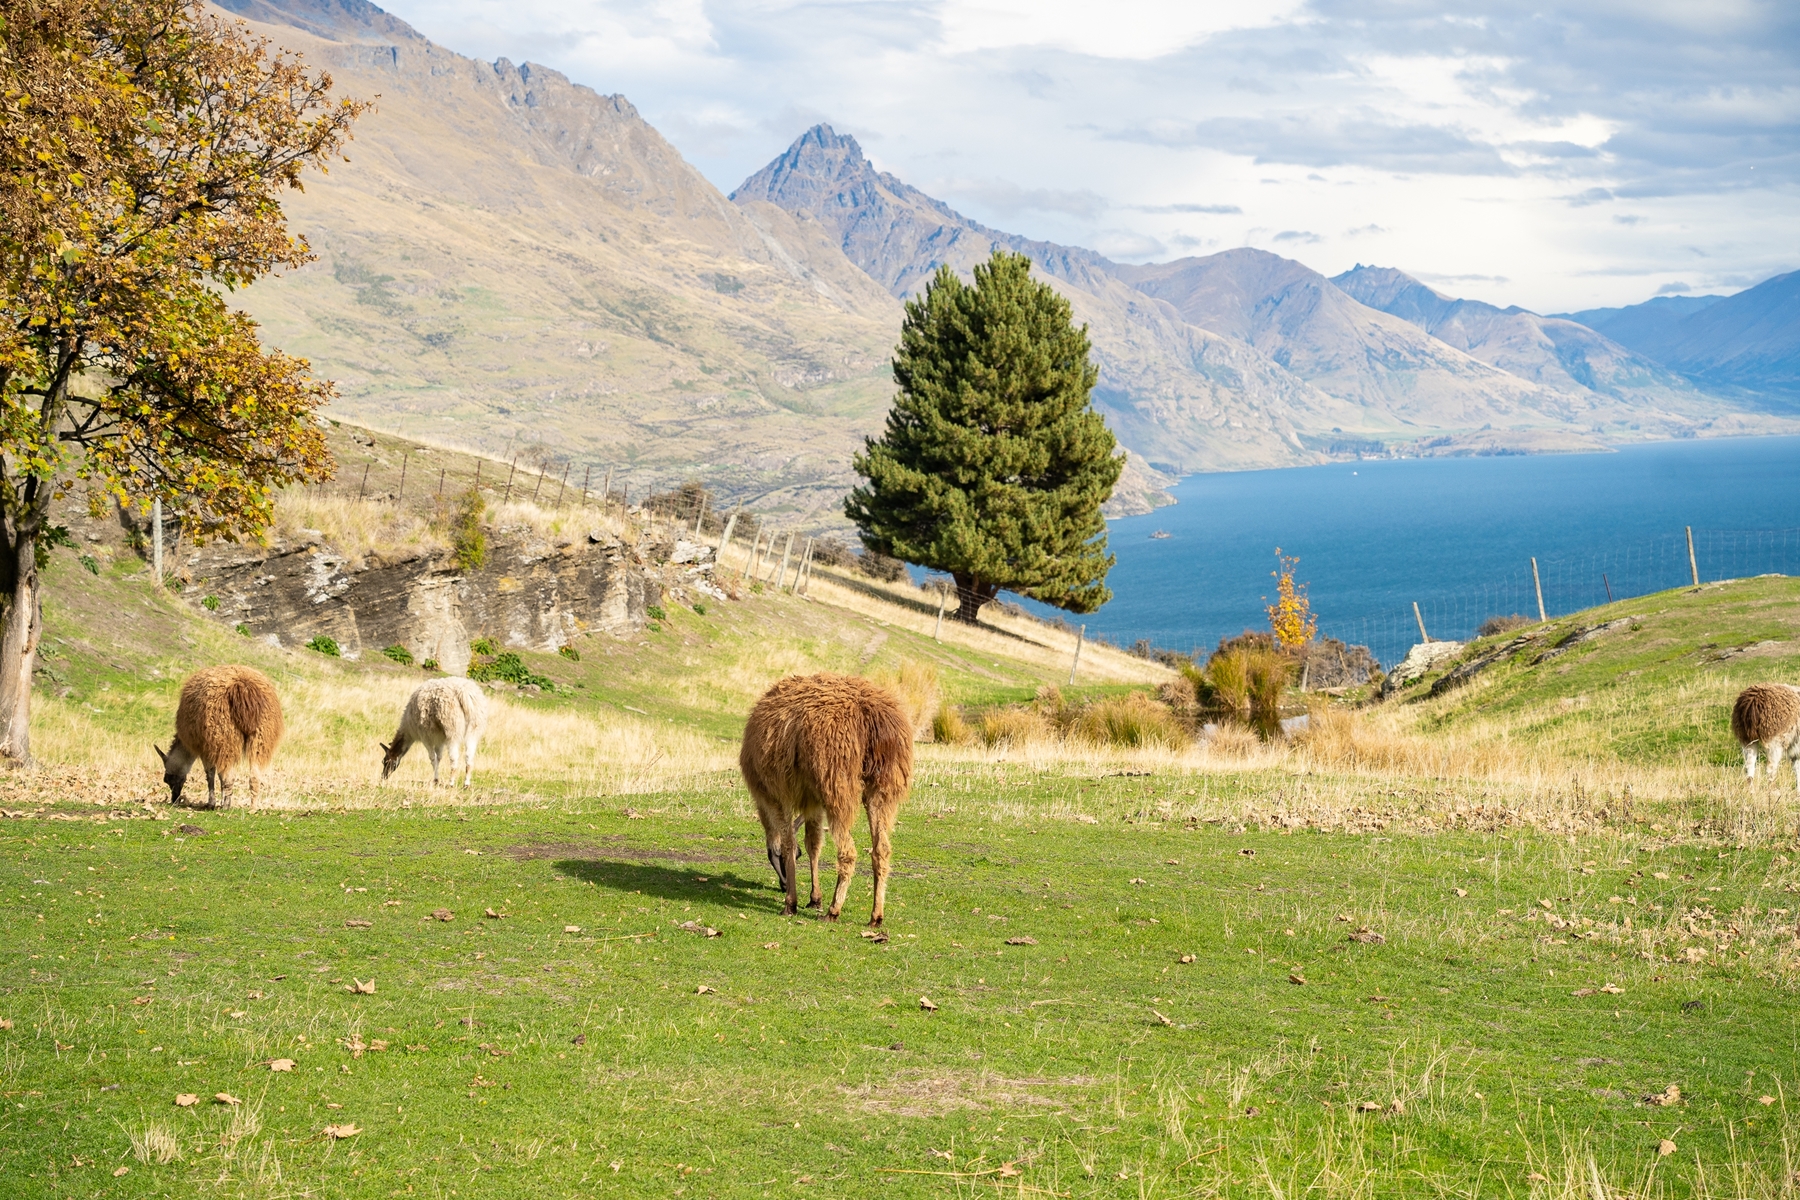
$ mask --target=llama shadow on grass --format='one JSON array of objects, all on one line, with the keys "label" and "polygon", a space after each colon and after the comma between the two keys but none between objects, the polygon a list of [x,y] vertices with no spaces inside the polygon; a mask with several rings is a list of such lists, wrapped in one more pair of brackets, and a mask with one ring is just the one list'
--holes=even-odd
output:
[{"label": "llama shadow on grass", "polygon": [[[611,891],[627,894],[636,893],[684,903],[701,903],[732,909],[778,911],[785,902],[785,893],[774,884],[772,877],[748,878],[734,871],[700,866],[671,866],[648,862],[595,857],[591,858],[562,858],[551,863],[557,873]],[[822,881],[828,894],[831,887],[823,879],[834,872],[822,869]]]}]

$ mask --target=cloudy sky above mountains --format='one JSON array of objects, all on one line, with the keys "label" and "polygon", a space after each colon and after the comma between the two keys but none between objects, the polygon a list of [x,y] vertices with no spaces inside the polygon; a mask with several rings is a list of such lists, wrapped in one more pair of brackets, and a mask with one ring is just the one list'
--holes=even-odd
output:
[{"label": "cloudy sky above mountains", "polygon": [[1401,267],[1445,292],[1551,311],[1636,302],[1657,294],[1735,290],[1800,265],[1800,12],[1792,0],[1571,0],[1559,4],[1314,0],[576,0],[376,0],[434,40],[464,54],[543,62],[602,92],[622,92],[706,175],[727,192],[821,119],[857,137],[875,163],[979,220],[1009,231],[1092,247],[1122,260],[1158,260],[1248,245],[1280,252],[1331,274],[1359,262]]}]

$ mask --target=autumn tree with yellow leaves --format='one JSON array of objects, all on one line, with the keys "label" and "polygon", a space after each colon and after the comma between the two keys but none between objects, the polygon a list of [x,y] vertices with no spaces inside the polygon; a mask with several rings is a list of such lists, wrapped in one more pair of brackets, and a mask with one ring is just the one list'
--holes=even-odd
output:
[{"label": "autumn tree with yellow leaves", "polygon": [[287,227],[279,196],[340,152],[364,103],[331,97],[331,80],[192,0],[11,0],[0,8],[0,763],[28,766],[30,686],[42,627],[43,574],[54,548],[71,540],[51,519],[53,500],[72,494],[142,510],[161,498],[196,540],[256,533],[268,524],[278,486],[330,477],[332,466],[315,413],[333,395],[330,383],[311,378],[308,363],[261,346],[254,323],[228,305],[225,295],[280,267],[298,267],[313,255]]},{"label": "autumn tree with yellow leaves", "polygon": [[1300,651],[1312,642],[1317,633],[1317,617],[1311,612],[1306,584],[1296,584],[1294,576],[1299,560],[1298,556],[1286,556],[1278,546],[1275,551],[1278,562],[1277,570],[1271,574],[1277,581],[1277,596],[1275,602],[1265,607],[1272,631],[1280,648],[1286,651]]}]

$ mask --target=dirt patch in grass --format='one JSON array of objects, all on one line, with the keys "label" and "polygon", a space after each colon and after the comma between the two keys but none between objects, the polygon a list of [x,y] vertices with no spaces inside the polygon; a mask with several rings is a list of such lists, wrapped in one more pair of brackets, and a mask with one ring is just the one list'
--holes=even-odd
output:
[{"label": "dirt patch in grass", "polygon": [[917,1070],[900,1072],[887,1080],[842,1087],[837,1090],[857,1108],[867,1113],[903,1117],[937,1117],[961,1110],[979,1110],[1045,1108],[1061,1109],[1069,1103],[1059,1096],[1045,1094],[1048,1089],[1080,1087],[1091,1082],[1083,1076],[1054,1080],[1046,1078],[1008,1078],[986,1072],[974,1073],[948,1073]]}]

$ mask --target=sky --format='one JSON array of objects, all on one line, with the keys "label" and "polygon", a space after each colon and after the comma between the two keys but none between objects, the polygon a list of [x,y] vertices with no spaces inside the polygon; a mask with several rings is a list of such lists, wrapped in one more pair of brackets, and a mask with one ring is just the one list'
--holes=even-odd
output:
[{"label": "sky", "polygon": [[1359,263],[1399,267],[1447,294],[1552,312],[1640,302],[1655,295],[1729,293],[1800,265],[1800,5],[1792,0],[1615,0],[1466,4],[1423,0],[681,0],[377,0],[436,42],[466,55],[543,63],[603,93],[621,92],[696,166],[727,193],[818,121],[855,136],[874,163],[985,224],[1032,237],[1090,247],[1123,261],[1161,261],[1249,245],[1283,254],[1332,275]]}]

